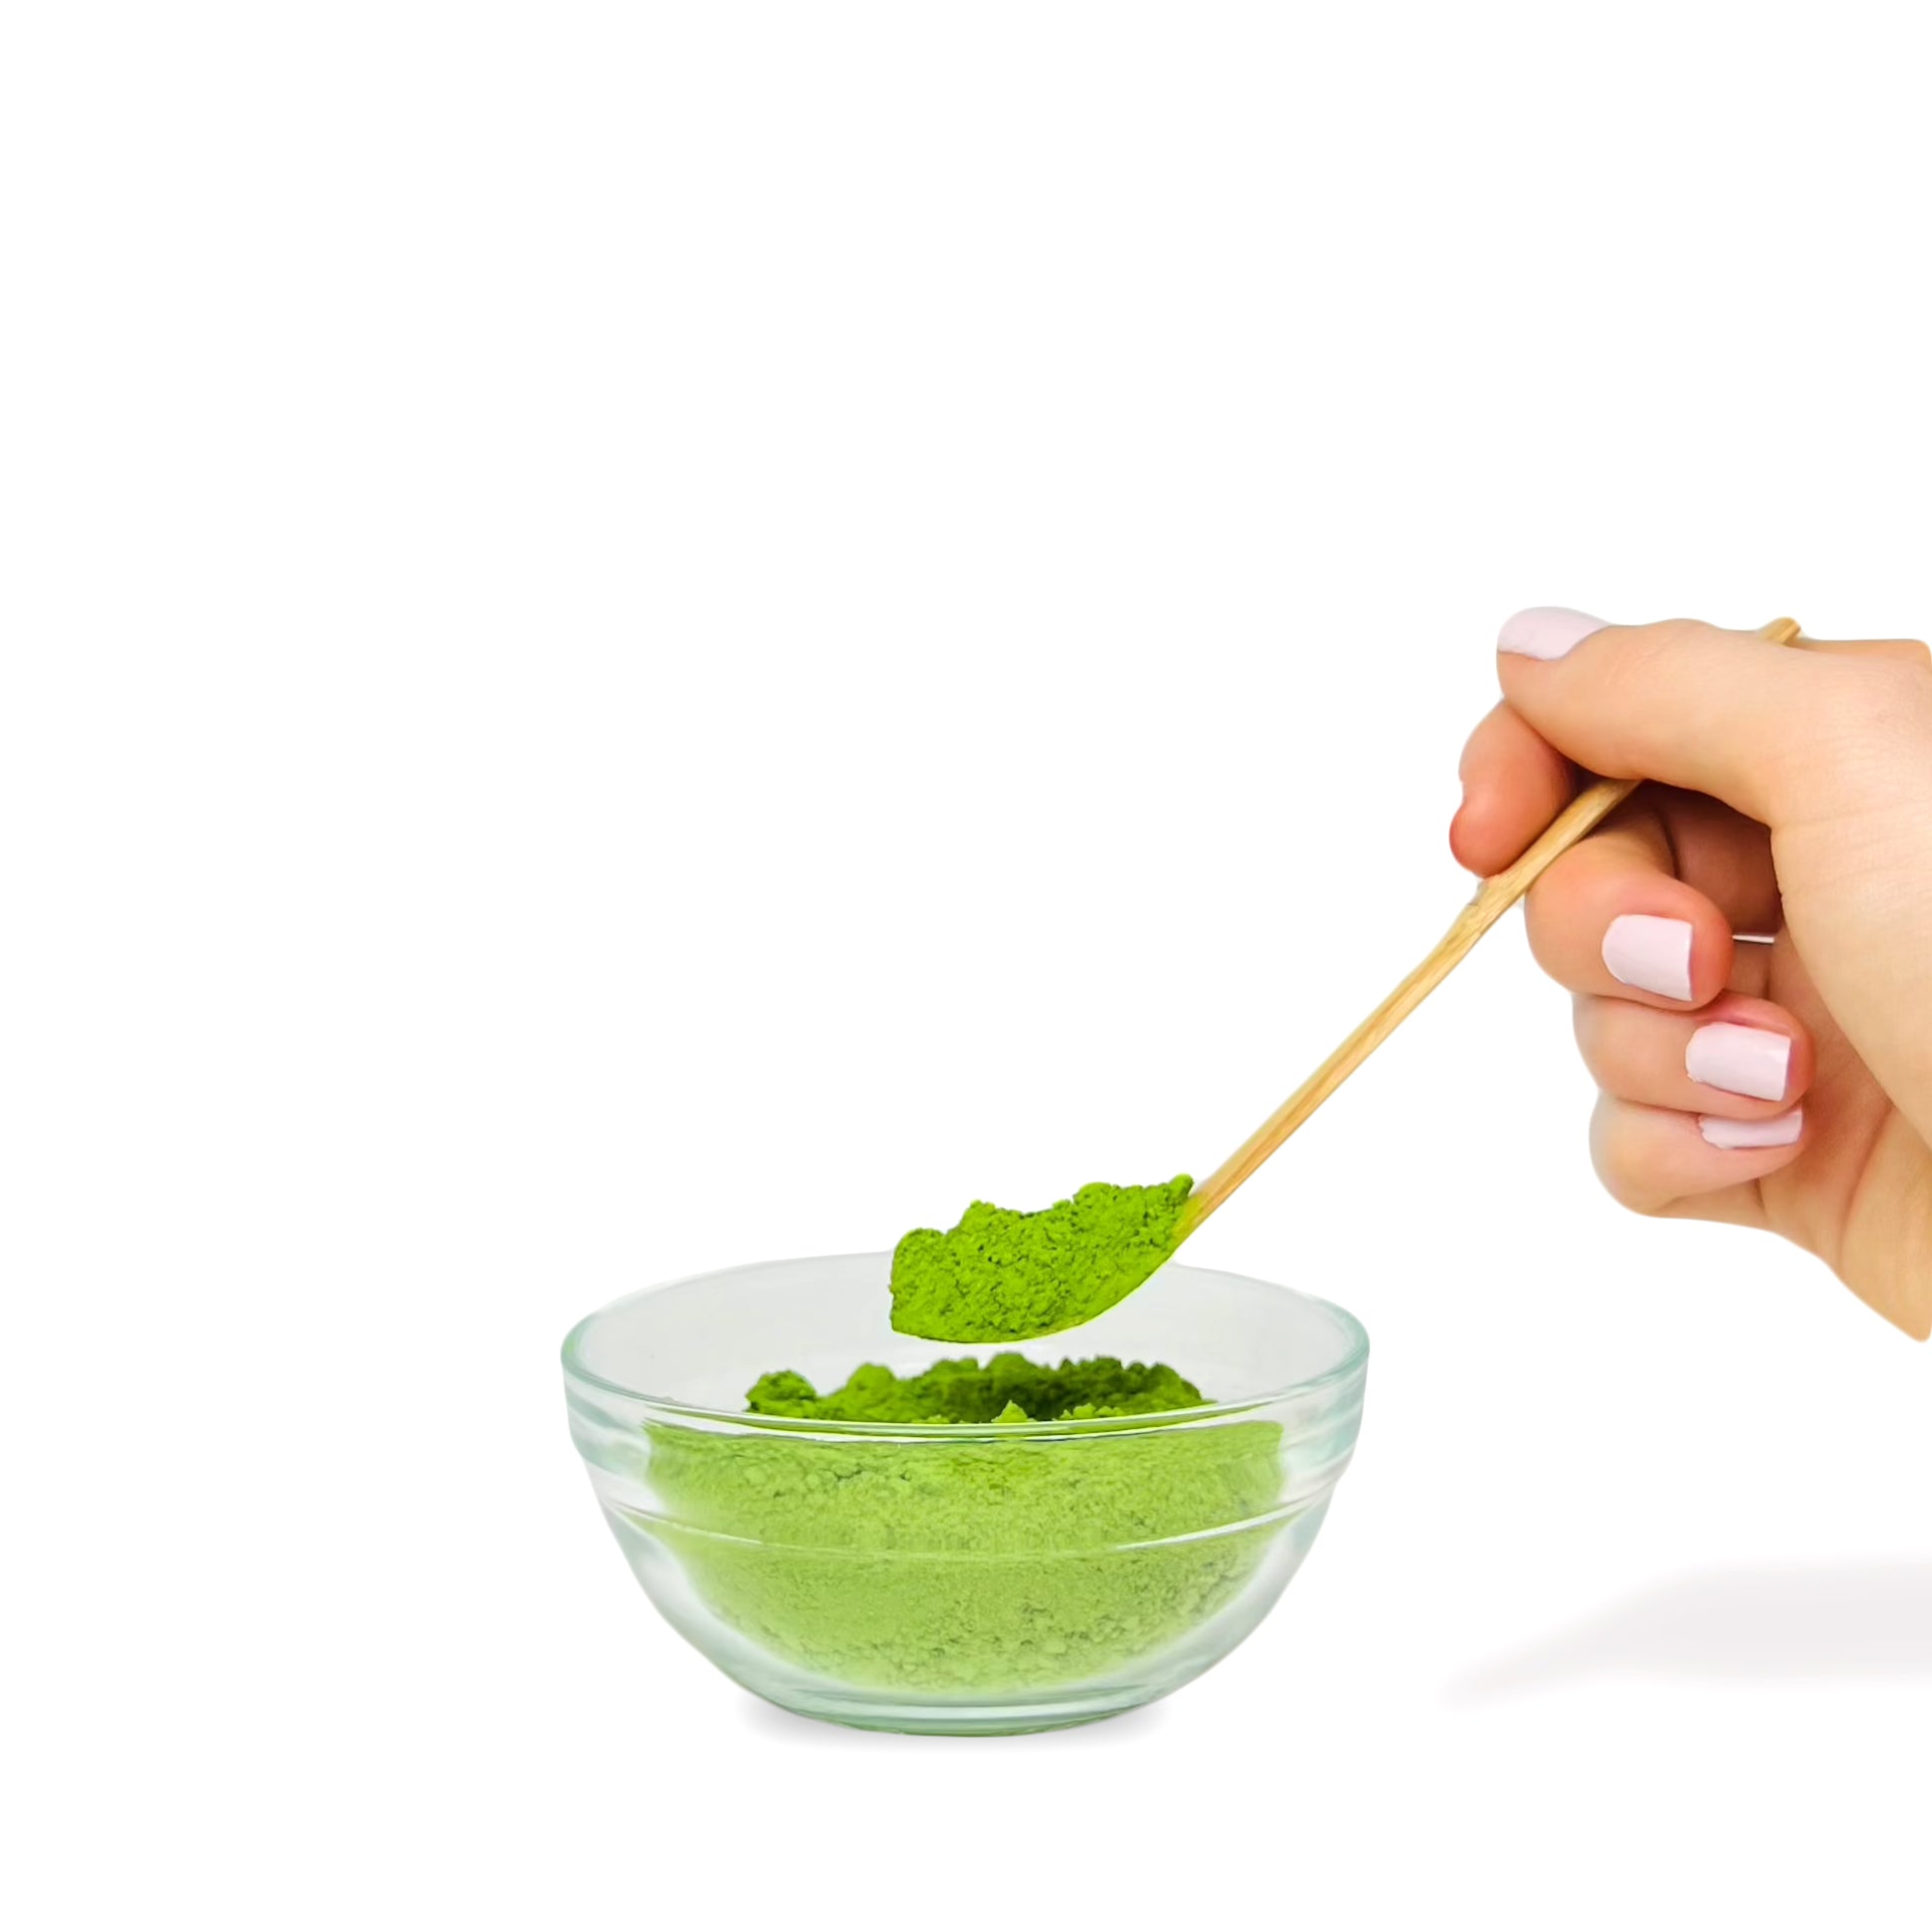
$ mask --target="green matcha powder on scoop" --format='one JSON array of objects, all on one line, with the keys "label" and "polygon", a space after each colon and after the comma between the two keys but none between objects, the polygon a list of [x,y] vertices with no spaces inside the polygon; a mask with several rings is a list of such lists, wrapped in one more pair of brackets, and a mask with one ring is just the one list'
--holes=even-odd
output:
[{"label": "green matcha powder on scoop", "polygon": [[1185,1176],[1147,1188],[1092,1184],[1046,1210],[1026,1213],[975,1201],[949,1232],[921,1227],[904,1235],[893,1253],[890,1278],[892,1327],[901,1332],[941,1341],[1013,1341],[1049,1334],[1093,1320],[1142,1284],[1173,1254],[1181,1238],[1184,1206],[1192,1190],[1192,1178]]}]

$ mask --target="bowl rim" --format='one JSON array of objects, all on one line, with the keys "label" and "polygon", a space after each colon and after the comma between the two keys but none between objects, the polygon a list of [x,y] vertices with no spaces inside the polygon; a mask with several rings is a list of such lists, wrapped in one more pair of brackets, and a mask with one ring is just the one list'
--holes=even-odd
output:
[{"label": "bowl rim", "polygon": [[640,1287],[583,1315],[566,1333],[560,1352],[566,1379],[645,1406],[661,1417],[784,1434],[912,1441],[1017,1440],[1132,1433],[1238,1417],[1363,1377],[1371,1348],[1367,1330],[1359,1319],[1339,1303],[1247,1273],[1169,1262],[1191,1272],[1249,1284],[1308,1303],[1335,1319],[1346,1345],[1341,1361],[1319,1373],[1255,1395],[1143,1414],[1075,1420],[1064,1419],[1010,1423],[891,1423],[760,1415],[680,1401],[628,1386],[590,1369],[581,1358],[581,1342],[592,1325],[611,1311],[646,1296],[750,1269],[826,1262],[886,1260],[890,1250],[783,1257],[695,1272]]}]

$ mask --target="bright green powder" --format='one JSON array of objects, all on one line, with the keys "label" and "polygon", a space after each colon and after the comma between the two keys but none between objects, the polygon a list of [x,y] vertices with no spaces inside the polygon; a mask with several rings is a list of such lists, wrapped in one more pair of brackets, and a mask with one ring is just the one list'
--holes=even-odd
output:
[{"label": "bright green powder", "polygon": [[1088,1186],[1048,1209],[1028,1214],[975,1201],[952,1230],[914,1229],[899,1241],[891,1263],[891,1325],[901,1332],[944,1341],[1012,1341],[1053,1333],[1094,1319],[1139,1286],[1169,1258],[1179,1244],[1183,1208],[1193,1186],[1189,1176],[1151,1187]]},{"label": "bright green powder", "polygon": [[1015,1351],[994,1355],[983,1367],[972,1356],[941,1361],[919,1374],[901,1378],[882,1365],[868,1365],[856,1370],[842,1387],[821,1397],[804,1377],[788,1371],[765,1375],[748,1391],[748,1408],[756,1414],[818,1420],[887,1423],[1005,1423],[1092,1419],[1154,1413],[1202,1404],[1200,1389],[1167,1365],[1126,1364],[1108,1357],[1079,1362],[1064,1360],[1057,1369],[1031,1361]]},{"label": "bright green powder", "polygon": [[[1284,1525],[1271,1518],[1285,1487],[1278,1425],[1263,1420],[1177,1427],[1154,1419],[1144,1428],[1098,1426],[1048,1438],[979,1428],[919,1441],[772,1431],[731,1435],[667,1425],[650,1426],[647,1482],[659,1505],[645,1527],[680,1557],[686,1577],[712,1612],[750,1643],[799,1669],[848,1686],[961,1695],[1077,1684],[1151,1658],[1232,1604]],[[1004,1354],[985,1364],[951,1361],[904,1380],[867,1368],[826,1398],[793,1374],[764,1376],[751,1393],[754,1408],[821,1419],[895,1420],[929,1402],[979,1416],[1003,1395],[1008,1409],[1199,1403],[1200,1392],[1172,1369],[1096,1361],[1047,1368]]]}]

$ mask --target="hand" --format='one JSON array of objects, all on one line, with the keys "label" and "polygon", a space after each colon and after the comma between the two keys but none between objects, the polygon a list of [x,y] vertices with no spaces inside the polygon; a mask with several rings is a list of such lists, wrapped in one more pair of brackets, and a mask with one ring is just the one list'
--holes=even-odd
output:
[{"label": "hand", "polygon": [[[1511,863],[1574,792],[1578,771],[1655,780],[1545,873],[1526,900],[1529,940],[1541,966],[1575,995],[1576,1038],[1601,1091],[1591,1137],[1598,1172],[1614,1198],[1638,1211],[1767,1227],[1819,1255],[1868,1303],[1917,1338],[1932,1332],[1932,661],[1921,643],[1890,641],[1786,646],[1690,621],[1609,628],[1572,611],[1524,611],[1502,628],[1499,663],[1504,700],[1475,730],[1462,757],[1464,800],[1450,831],[1457,859],[1482,876]],[[1769,944],[1737,943],[1735,934],[1773,935]]]}]

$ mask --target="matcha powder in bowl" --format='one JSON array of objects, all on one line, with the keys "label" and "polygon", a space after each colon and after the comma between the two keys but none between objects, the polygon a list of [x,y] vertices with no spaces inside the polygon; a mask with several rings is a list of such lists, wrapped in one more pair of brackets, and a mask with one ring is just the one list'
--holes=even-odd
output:
[{"label": "matcha powder in bowl", "polygon": [[1077,1351],[1055,1364],[1012,1351],[934,1362],[884,1321],[886,1256],[850,1256],[740,1268],[634,1294],[580,1323],[564,1345],[572,1428],[612,1528],[648,1595],[678,1631],[737,1682],[790,1710],[868,1727],[962,1733],[1031,1730],[1107,1716],[1169,1692],[1220,1659],[1256,1626],[1305,1557],[1354,1444],[1366,1366],[1366,1336],[1341,1309],[1266,1283],[1191,1268],[1171,1268],[1172,1291],[1135,1296],[1079,1333]]}]

